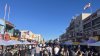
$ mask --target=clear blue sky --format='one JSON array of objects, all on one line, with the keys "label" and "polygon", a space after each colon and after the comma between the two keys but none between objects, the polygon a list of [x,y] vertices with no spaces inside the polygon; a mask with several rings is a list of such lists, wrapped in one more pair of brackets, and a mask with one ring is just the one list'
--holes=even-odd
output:
[{"label": "clear blue sky", "polygon": [[[92,2],[92,6],[90,6],[94,9],[92,10],[95,11],[100,8],[100,0],[0,0],[0,18],[3,18],[4,12],[4,7],[6,3],[11,7],[10,17],[9,21],[13,23],[16,27],[17,29],[21,29],[30,30],[35,33],[39,34],[43,34],[41,35],[43,36],[45,40],[54,39],[58,37],[63,33],[65,32],[65,30],[68,26],[73,15],[74,17],[77,14],[81,14],[83,10],[83,8],[87,3],[91,1]],[[89,12],[89,10],[88,8],[86,12]]]}]

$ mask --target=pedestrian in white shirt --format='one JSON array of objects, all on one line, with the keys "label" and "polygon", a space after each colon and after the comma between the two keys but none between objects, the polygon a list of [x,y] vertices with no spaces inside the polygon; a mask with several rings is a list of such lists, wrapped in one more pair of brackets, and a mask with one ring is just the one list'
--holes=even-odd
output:
[{"label": "pedestrian in white shirt", "polygon": [[57,45],[54,49],[54,52],[55,56],[56,56],[60,55],[58,54],[60,49]]},{"label": "pedestrian in white shirt", "polygon": [[52,48],[53,47],[49,46],[46,48],[49,54],[49,56],[52,56]]}]

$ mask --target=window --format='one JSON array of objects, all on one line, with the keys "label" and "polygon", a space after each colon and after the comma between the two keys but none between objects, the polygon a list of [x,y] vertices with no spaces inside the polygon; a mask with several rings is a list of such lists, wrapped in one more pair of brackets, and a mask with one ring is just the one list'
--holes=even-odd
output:
[{"label": "window", "polygon": [[92,18],[97,17],[97,13],[93,15],[92,14]]},{"label": "window", "polygon": [[84,30],[85,29],[89,27],[91,27],[91,22],[88,23],[83,26]]},{"label": "window", "polygon": [[92,24],[93,26],[97,24],[100,24],[100,17],[97,18],[92,21]]}]

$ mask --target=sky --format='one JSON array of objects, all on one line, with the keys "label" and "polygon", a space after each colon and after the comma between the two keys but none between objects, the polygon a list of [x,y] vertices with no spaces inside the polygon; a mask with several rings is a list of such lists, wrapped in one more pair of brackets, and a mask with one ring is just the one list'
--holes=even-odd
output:
[{"label": "sky", "polygon": [[[4,16],[4,9],[6,2],[8,5],[9,7],[10,5],[10,16],[8,20],[8,16],[6,16],[6,20],[7,20],[13,23],[14,24],[16,29],[24,30],[28,30],[32,31],[32,32],[37,34],[41,34],[44,39],[47,40],[58,38],[59,36],[65,32],[67,27],[68,27],[71,20],[73,16],[81,14],[84,11],[86,13],[90,13],[90,9],[89,8],[86,10],[85,11],[83,9],[86,4],[90,2],[91,2],[91,7],[93,12],[94,12],[98,9],[100,8],[100,0],[0,0],[0,18],[3,18]],[[8,14],[8,11],[7,12]]]}]

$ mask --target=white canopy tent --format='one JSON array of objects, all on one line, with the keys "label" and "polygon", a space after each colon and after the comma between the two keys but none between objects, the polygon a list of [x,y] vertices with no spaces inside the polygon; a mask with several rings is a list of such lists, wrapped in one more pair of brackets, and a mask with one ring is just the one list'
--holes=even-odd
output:
[{"label": "white canopy tent", "polygon": [[70,40],[68,41],[67,41],[63,44],[66,45],[72,45],[74,43]]},{"label": "white canopy tent", "polygon": [[8,40],[10,41],[6,41],[4,45],[5,46],[11,45],[22,44],[22,42],[14,40]]},{"label": "white canopy tent", "polygon": [[11,40],[7,41],[3,40],[0,40],[0,45],[9,46],[10,45],[23,44],[32,44],[30,42],[26,41],[23,42],[15,40]]},{"label": "white canopy tent", "polygon": [[31,43],[27,41],[23,41],[25,42],[22,42],[22,44],[31,44]]},{"label": "white canopy tent", "polygon": [[87,44],[90,46],[100,46],[100,41],[99,41],[95,43]]},{"label": "white canopy tent", "polygon": [[6,45],[8,43],[4,40],[0,40],[0,45]]}]

